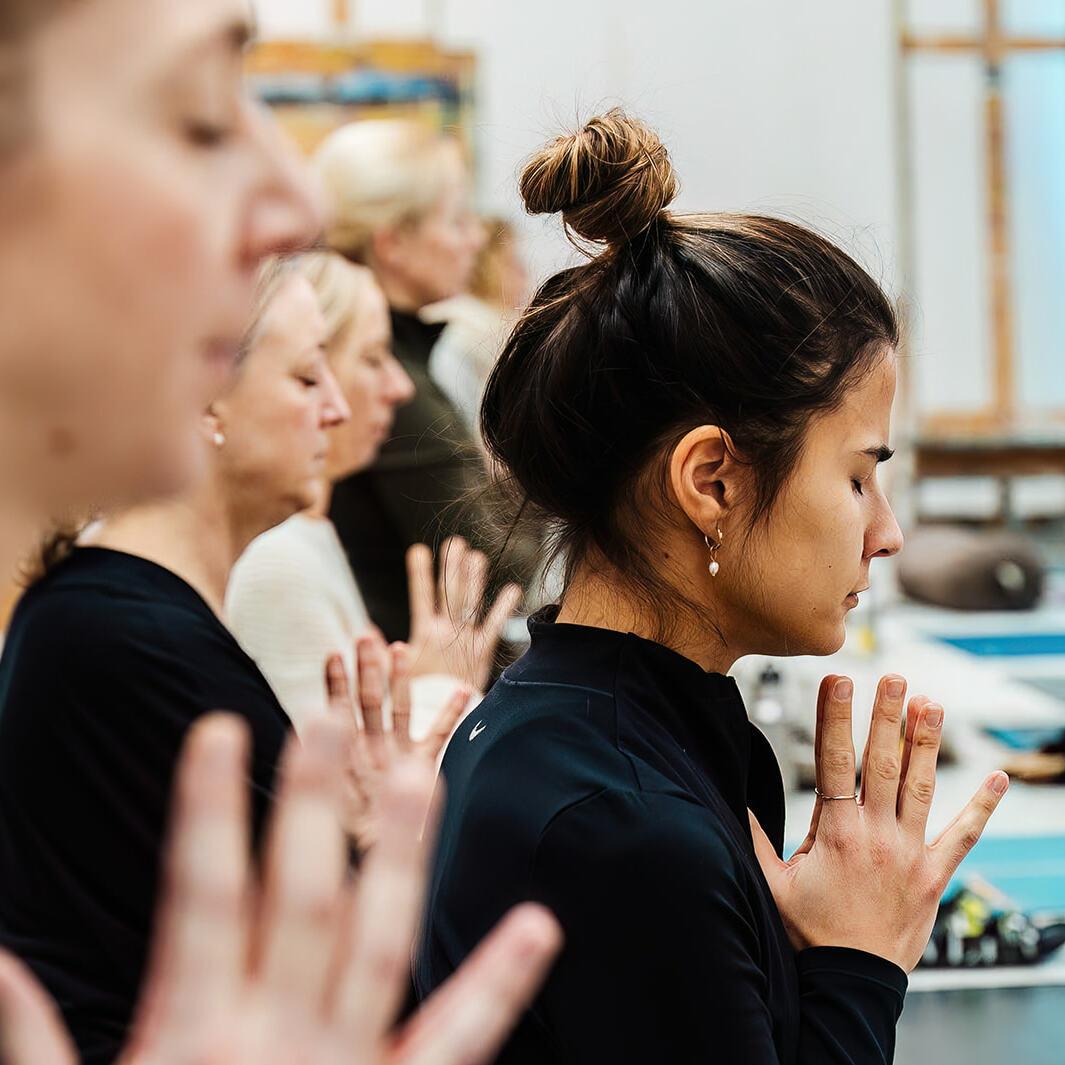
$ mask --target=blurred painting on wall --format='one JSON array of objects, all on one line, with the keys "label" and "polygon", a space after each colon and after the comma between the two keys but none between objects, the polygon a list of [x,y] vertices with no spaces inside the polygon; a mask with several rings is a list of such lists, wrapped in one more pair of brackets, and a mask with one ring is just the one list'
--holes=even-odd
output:
[{"label": "blurred painting on wall", "polygon": [[336,45],[311,42],[271,40],[258,44],[248,56],[248,74],[255,93],[273,109],[285,131],[309,155],[332,130],[357,119],[413,119],[459,136],[471,152],[474,103],[475,58],[472,52],[445,50],[429,40],[382,40]]}]

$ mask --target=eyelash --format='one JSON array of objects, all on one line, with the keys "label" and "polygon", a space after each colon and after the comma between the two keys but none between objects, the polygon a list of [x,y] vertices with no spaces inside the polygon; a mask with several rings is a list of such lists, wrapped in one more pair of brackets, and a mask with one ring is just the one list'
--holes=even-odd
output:
[{"label": "eyelash", "polygon": [[863,484],[860,480],[854,479],[852,481],[852,486],[854,490],[860,496],[864,495]]},{"label": "eyelash", "polygon": [[309,388],[316,387],[318,386],[320,382],[317,378],[301,375],[299,379],[303,385]]}]

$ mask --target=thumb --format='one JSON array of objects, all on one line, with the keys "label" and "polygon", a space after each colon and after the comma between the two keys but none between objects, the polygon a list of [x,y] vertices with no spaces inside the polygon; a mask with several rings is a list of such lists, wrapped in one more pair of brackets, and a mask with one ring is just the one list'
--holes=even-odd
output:
[{"label": "thumb", "polygon": [[780,880],[787,867],[786,863],[779,858],[773,845],[768,838],[754,814],[748,810],[753,843],[756,857],[770,887],[776,895],[775,886]]}]

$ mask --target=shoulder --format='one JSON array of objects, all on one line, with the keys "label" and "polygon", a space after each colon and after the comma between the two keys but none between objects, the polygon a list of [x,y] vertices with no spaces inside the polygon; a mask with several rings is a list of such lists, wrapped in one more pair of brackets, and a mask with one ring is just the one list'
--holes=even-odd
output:
[{"label": "shoulder", "polygon": [[320,529],[317,522],[297,515],[256,538],[246,549],[235,565],[230,578],[228,594],[236,590],[251,589],[261,583],[277,584],[282,583],[305,584],[308,578],[313,579],[328,568],[329,557],[323,557],[323,547],[328,547],[328,533],[332,530],[323,522]]},{"label": "shoulder", "polygon": [[22,650],[40,648],[59,653],[82,652],[88,663],[98,662],[102,668],[114,665],[101,660],[100,653],[128,647],[158,647],[184,640],[190,632],[204,631],[203,620],[189,605],[134,588],[127,589],[106,584],[67,579],[62,573],[47,576],[27,590],[14,612],[8,634],[8,646]]},{"label": "shoulder", "polygon": [[748,879],[740,849],[715,811],[679,795],[614,788],[606,789],[560,811],[543,830],[536,852],[539,866],[584,867],[596,878],[611,878],[622,871],[632,874],[642,871],[653,874],[654,881],[668,885],[676,875],[705,887],[712,884],[735,885]]},{"label": "shoulder", "polygon": [[287,613],[305,603],[312,603],[316,606],[348,577],[345,560],[336,558],[330,539],[335,535],[330,524],[296,516],[256,538],[248,547],[233,568],[226,590],[226,611],[231,620],[238,621],[251,611],[258,615],[263,607]]}]

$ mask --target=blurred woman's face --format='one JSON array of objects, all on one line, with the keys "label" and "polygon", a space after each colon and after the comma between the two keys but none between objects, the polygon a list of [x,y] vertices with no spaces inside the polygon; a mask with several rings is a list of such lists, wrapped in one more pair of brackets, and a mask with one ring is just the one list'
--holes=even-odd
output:
[{"label": "blurred woman's face", "polygon": [[257,264],[266,254],[311,240],[320,226],[319,209],[300,168],[270,123],[244,93],[241,72],[248,13],[246,0],[87,0],[60,6],[26,41],[30,127],[25,138],[0,160],[0,301],[0,456],[18,454],[18,468],[0,467],[5,498],[49,512],[90,503],[113,506],[176,490],[194,475],[203,457],[197,433],[203,408],[225,387],[252,305]]},{"label": "blurred woman's face", "polygon": [[445,154],[442,161],[445,171],[442,193],[431,209],[416,221],[400,228],[392,234],[387,262],[383,264],[395,277],[404,292],[410,296],[418,309],[465,292],[469,285],[478,255],[485,242],[484,228],[471,206],[470,178],[458,146],[446,145],[441,149]]},{"label": "blurred woman's face", "polygon": [[228,391],[211,406],[210,432],[215,438],[214,463],[224,482],[231,506],[261,533],[316,502],[328,455],[328,431],[350,417],[349,409],[330,368],[324,348],[326,329],[314,290],[305,278],[295,274],[286,278],[263,314],[255,340]]},{"label": "blurred woman's face", "polygon": [[328,471],[329,480],[335,481],[370,465],[384,441],[389,437],[396,408],[414,398],[414,384],[391,350],[391,321],[385,295],[375,282],[366,279],[359,287],[350,327],[344,330],[328,348],[329,362],[352,416],[330,433]]}]

